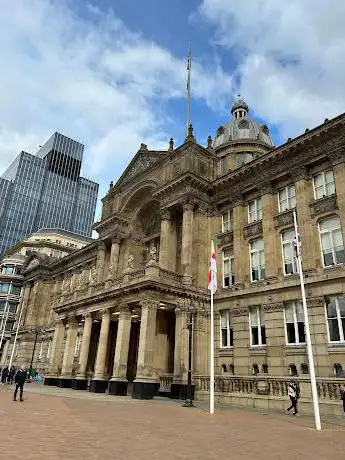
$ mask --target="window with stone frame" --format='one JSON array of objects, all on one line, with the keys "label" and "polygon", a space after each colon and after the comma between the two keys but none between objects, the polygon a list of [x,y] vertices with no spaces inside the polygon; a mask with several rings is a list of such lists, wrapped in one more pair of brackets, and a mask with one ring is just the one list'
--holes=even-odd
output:
[{"label": "window with stone frame", "polygon": [[260,306],[255,306],[250,308],[249,312],[250,328],[250,345],[253,347],[266,345],[266,333],[263,316],[262,314],[262,310]]},{"label": "window with stone frame", "polygon": [[221,227],[221,231],[224,233],[232,230],[233,215],[232,210],[229,210],[222,214]]},{"label": "window with stone frame", "polygon": [[231,312],[228,310],[223,310],[221,311],[220,312],[220,348],[228,348],[233,346],[233,328],[231,322]]},{"label": "window with stone frame", "polygon": [[226,171],[226,157],[222,157],[220,158],[219,159],[219,175],[221,175],[225,173]]},{"label": "window with stone frame", "polygon": [[223,263],[223,286],[224,288],[233,286],[235,282],[234,267],[234,258],[231,251],[228,249],[223,251],[222,255]]},{"label": "window with stone frame", "polygon": [[295,186],[296,185],[292,184],[285,187],[278,192],[278,204],[279,212],[283,212],[292,209],[296,207],[296,195]]},{"label": "window with stone frame", "polygon": [[295,255],[295,251],[293,243],[295,236],[294,229],[290,229],[285,231],[281,234],[282,247],[283,263],[284,275],[289,275],[298,273],[298,265],[297,260]]},{"label": "window with stone frame", "polygon": [[340,219],[336,216],[323,220],[319,222],[319,230],[320,238],[323,260],[323,264],[325,267],[339,264],[343,264],[345,261],[343,238]]},{"label": "window with stone frame", "polygon": [[265,266],[264,251],[264,242],[262,238],[254,240],[250,243],[250,252],[251,274],[251,282],[263,280],[266,278]]},{"label": "window with stone frame", "polygon": [[314,193],[315,199],[319,199],[324,197],[329,196],[335,193],[335,184],[334,175],[332,169],[327,171],[323,171],[313,177]]},{"label": "window with stone frame", "polygon": [[345,343],[345,300],[344,296],[331,296],[327,298],[326,305],[326,314],[328,327],[329,341],[335,343]]},{"label": "window with stone frame", "polygon": [[262,209],[261,198],[258,198],[253,200],[248,203],[248,223],[252,223],[256,221],[258,221],[262,219]]},{"label": "window with stone frame", "polygon": [[295,344],[305,344],[305,327],[303,309],[303,305],[301,301],[295,301],[293,302],[286,303],[284,311],[286,342],[288,345]]}]

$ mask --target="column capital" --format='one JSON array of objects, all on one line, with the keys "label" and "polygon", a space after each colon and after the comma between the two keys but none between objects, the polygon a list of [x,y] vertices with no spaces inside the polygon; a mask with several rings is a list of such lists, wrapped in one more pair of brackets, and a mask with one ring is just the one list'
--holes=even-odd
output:
[{"label": "column capital", "polygon": [[92,321],[93,316],[91,312],[87,312],[82,315],[85,320],[89,320],[90,318]]},{"label": "column capital", "polygon": [[159,301],[147,299],[144,299],[139,302],[141,307],[143,308],[154,309],[158,309],[159,307]]},{"label": "column capital", "polygon": [[325,305],[326,299],[324,296],[317,296],[319,297],[314,297],[307,299],[307,306],[311,308],[316,307],[320,307]]},{"label": "column capital", "polygon": [[263,305],[263,310],[266,312],[270,312],[279,311],[283,310],[284,306],[284,303],[282,302],[274,302],[272,303],[268,303]]},{"label": "column capital", "polygon": [[97,249],[100,251],[105,251],[106,247],[105,243],[103,242],[105,241],[99,241],[97,244]]},{"label": "column capital", "polygon": [[297,182],[301,180],[308,180],[310,179],[310,175],[308,170],[307,167],[303,166],[298,166],[300,167],[296,167],[290,170],[290,174],[296,183]]},{"label": "column capital", "polygon": [[171,211],[168,209],[162,209],[160,213],[161,220],[166,220],[171,221]]},{"label": "column capital", "polygon": [[103,320],[104,317],[105,318],[110,317],[110,310],[108,308],[104,308],[104,309],[99,310],[99,313]]},{"label": "column capital", "polygon": [[183,211],[193,211],[195,206],[195,201],[190,199],[186,199],[184,200],[183,200],[181,204],[182,204]]},{"label": "column capital", "polygon": [[258,189],[259,189],[262,196],[264,195],[271,194],[273,193],[273,189],[271,181],[266,181],[268,182],[264,182],[258,185]]}]

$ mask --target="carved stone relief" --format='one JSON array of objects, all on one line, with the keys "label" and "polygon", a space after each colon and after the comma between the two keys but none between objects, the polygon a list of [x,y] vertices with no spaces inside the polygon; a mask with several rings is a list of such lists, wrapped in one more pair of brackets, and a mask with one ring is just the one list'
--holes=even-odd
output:
[{"label": "carved stone relief", "polygon": [[338,209],[337,203],[337,199],[335,195],[331,195],[333,196],[328,196],[315,201],[309,205],[312,211],[311,214],[313,216],[333,211],[337,209]]},{"label": "carved stone relief", "polygon": [[248,225],[243,228],[244,237],[247,238],[248,238],[259,235],[262,233],[262,221],[257,221],[259,222],[255,222]]}]

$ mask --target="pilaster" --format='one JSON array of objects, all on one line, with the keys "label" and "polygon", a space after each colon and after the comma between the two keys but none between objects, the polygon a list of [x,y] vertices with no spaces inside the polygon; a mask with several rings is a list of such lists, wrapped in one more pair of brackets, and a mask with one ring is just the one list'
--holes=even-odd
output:
[{"label": "pilaster", "polygon": [[[78,324],[75,318],[71,318],[68,323],[68,327],[66,336],[64,352],[61,373],[61,377],[69,379],[71,381],[72,372],[73,366],[74,356],[76,341],[78,329]],[[71,386],[69,385],[63,385],[66,386]]]},{"label": "pilaster", "polygon": [[168,270],[173,270],[172,266],[172,262],[169,256],[169,252],[171,228],[171,216],[169,210],[164,210],[161,214],[161,226],[160,241],[159,262],[160,268]]},{"label": "pilaster", "polygon": [[249,244],[245,241],[243,233],[243,227],[246,225],[247,221],[246,207],[239,203],[233,208],[233,247],[235,263],[235,283],[246,283],[249,279]]},{"label": "pilaster", "polygon": [[336,192],[338,209],[340,220],[342,224],[343,228],[343,234],[344,236],[345,214],[345,166],[344,157],[341,158],[337,157],[333,157],[332,161]]},{"label": "pilaster", "polygon": [[181,261],[182,271],[184,279],[184,284],[192,284],[192,254],[193,248],[192,239],[193,215],[194,203],[190,202],[183,203],[183,211],[182,234],[182,248]]},{"label": "pilaster", "polygon": [[100,242],[98,245],[97,259],[96,262],[96,279],[98,283],[102,282],[103,280],[105,261],[105,256],[106,248],[104,242]]},{"label": "pilaster", "polygon": [[279,275],[278,270],[281,274],[281,257],[279,253],[279,245],[280,239],[274,224],[274,216],[277,210],[276,201],[276,197],[272,193],[271,187],[262,188],[262,225],[264,245],[265,267],[267,278],[275,278]]},{"label": "pilaster", "polygon": [[49,376],[45,380],[45,385],[56,385],[59,368],[61,360],[62,351],[65,331],[65,326],[63,320],[59,319],[56,323],[55,328],[52,345],[51,354],[50,366],[49,371]]}]

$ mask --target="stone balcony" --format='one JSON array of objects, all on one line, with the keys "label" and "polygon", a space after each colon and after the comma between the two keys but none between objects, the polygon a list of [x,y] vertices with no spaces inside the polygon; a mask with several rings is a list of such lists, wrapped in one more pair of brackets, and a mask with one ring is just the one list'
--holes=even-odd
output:
[{"label": "stone balcony", "polygon": [[148,263],[144,268],[128,271],[121,275],[115,278],[109,278],[99,283],[90,284],[82,288],[70,293],[58,296],[58,302],[55,301],[54,309],[58,310],[67,305],[84,302],[88,303],[93,299],[101,297],[107,297],[116,290],[129,290],[132,288],[136,288],[142,284],[149,283],[153,283],[162,285],[173,288],[183,288],[183,276],[178,273],[160,268],[158,264],[154,263]]}]

